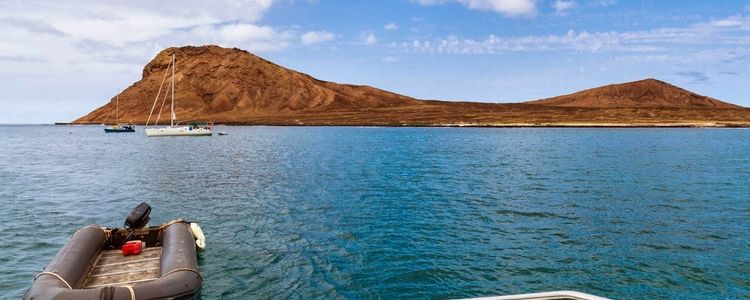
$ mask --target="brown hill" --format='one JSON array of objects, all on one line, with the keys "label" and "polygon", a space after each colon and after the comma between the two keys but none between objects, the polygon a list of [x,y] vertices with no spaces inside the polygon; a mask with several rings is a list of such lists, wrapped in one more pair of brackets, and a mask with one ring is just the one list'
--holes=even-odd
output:
[{"label": "brown hill", "polygon": [[656,79],[647,79],[638,81],[610,85],[589,89],[571,94],[533,101],[526,103],[550,106],[573,107],[620,108],[653,108],[657,107],[670,108],[740,108],[738,106],[694,93]]},{"label": "brown hill", "polygon": [[[177,57],[175,109],[179,120],[208,120],[227,115],[250,117],[272,115],[286,115],[295,113],[380,108],[415,105],[419,102],[412,98],[366,86],[339,84],[318,80],[308,75],[281,67],[243,50],[210,46],[169,48],[162,51],[144,67],[142,78],[120,93],[120,121],[132,120],[137,123],[145,123],[173,53]],[[110,102],[79,119],[75,123],[99,123],[112,122],[112,111],[114,103]],[[164,107],[162,116],[168,116],[168,103]],[[160,99],[157,110],[162,106]]]},{"label": "brown hill", "polygon": [[[199,120],[230,124],[299,125],[403,125],[426,126],[750,126],[750,110],[693,93],[657,80],[649,79],[635,82],[605,86],[563,96],[523,103],[503,104],[419,100],[370,87],[334,83],[318,80],[308,75],[284,68],[240,49],[228,49],[214,46],[167,48],[146,65],[141,79],[120,93],[120,120],[143,124],[147,119],[166,69],[173,53],[177,55],[176,92],[175,114],[182,123]],[[111,123],[114,104],[111,100],[105,105],[78,119],[74,123]],[[163,107],[160,123],[164,124],[169,115],[168,104]]]}]

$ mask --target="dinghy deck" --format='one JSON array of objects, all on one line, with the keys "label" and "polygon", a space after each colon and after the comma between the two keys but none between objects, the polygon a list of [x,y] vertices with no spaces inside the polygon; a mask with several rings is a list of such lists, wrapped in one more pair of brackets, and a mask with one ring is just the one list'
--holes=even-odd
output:
[{"label": "dinghy deck", "polygon": [[123,256],[122,250],[105,250],[100,253],[86,279],[84,284],[84,288],[96,288],[106,286],[111,286],[132,285],[138,283],[152,281],[158,279],[160,274],[160,266],[162,251],[162,247],[149,247],[143,249],[139,255]]}]

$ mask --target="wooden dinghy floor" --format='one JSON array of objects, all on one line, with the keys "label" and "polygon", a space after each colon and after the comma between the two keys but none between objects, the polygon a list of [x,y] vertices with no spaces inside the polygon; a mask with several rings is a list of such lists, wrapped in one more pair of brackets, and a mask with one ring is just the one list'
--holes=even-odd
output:
[{"label": "wooden dinghy floor", "polygon": [[144,282],[152,281],[158,279],[160,274],[160,264],[162,251],[162,247],[149,247],[144,249],[141,253],[137,255],[123,256],[122,251],[118,249],[114,250],[105,250],[100,253],[84,282],[83,288],[94,288],[106,286],[131,285]]}]

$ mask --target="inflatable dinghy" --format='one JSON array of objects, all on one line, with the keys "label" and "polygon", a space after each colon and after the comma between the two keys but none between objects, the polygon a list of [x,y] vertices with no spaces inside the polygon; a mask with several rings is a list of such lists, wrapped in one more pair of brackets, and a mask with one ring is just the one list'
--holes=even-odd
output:
[{"label": "inflatable dinghy", "polygon": [[[146,227],[151,209],[146,203],[140,203],[126,219],[124,228],[111,228],[92,226],[86,226],[75,232],[68,242],[57,254],[44,270],[35,277],[31,287],[24,295],[22,299],[105,299],[109,300],[162,299],[191,299],[198,296],[202,283],[202,278],[198,269],[196,244],[205,247],[205,238],[197,223],[190,223],[179,219],[157,226]],[[196,229],[200,236],[198,241],[195,235]]]}]

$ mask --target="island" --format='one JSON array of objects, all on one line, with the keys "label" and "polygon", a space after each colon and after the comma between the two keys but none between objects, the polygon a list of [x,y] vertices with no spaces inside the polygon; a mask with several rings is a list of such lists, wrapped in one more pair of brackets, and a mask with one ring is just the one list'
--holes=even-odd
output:
[{"label": "island", "polygon": [[[231,125],[336,126],[465,126],[488,127],[750,127],[750,109],[697,94],[656,79],[648,79],[593,88],[575,93],[546,99],[515,103],[461,102],[417,99],[368,86],[335,83],[316,79],[306,74],[285,68],[241,49],[209,45],[166,48],[144,67],[141,79],[119,93],[119,118],[138,124],[146,124],[173,53],[177,58],[175,112],[181,122],[186,123],[199,120]],[[101,124],[107,122],[114,102],[108,99],[105,104],[72,122],[76,124]]]}]

